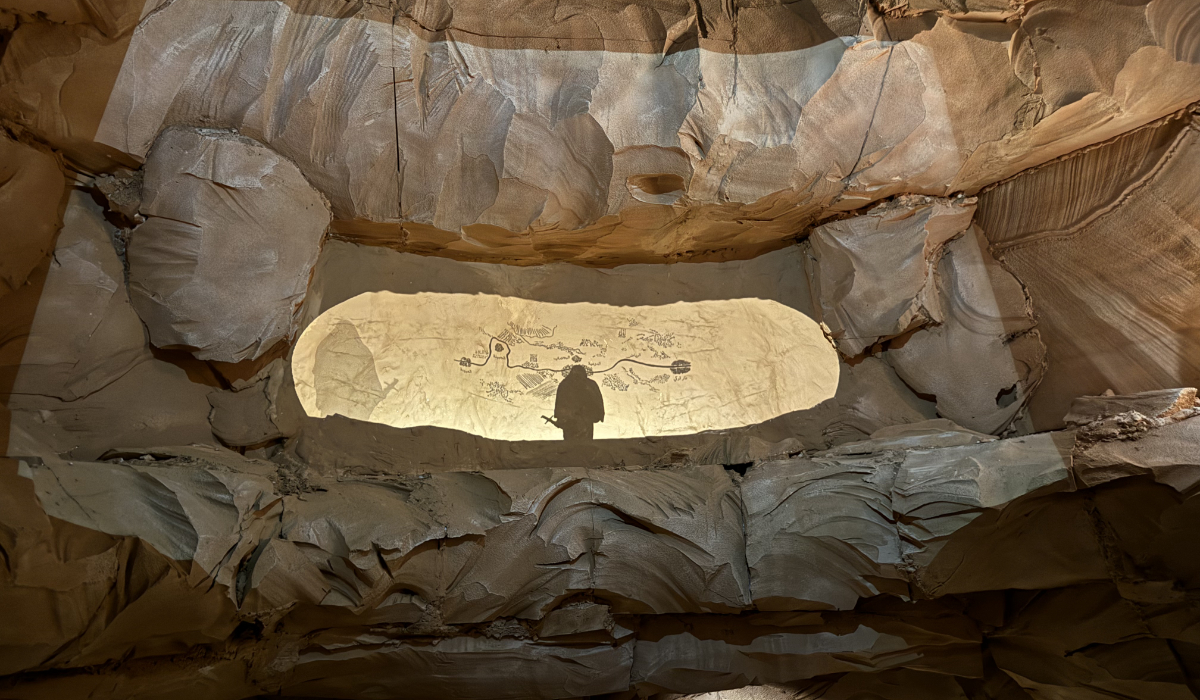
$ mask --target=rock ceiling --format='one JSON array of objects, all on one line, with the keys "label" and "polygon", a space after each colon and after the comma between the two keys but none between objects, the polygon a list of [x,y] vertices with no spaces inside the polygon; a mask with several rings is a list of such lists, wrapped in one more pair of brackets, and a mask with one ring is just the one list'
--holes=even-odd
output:
[{"label": "rock ceiling", "polygon": [[682,0],[628,3],[507,0],[0,0],[0,481],[0,698],[675,698],[881,700],[1170,700],[1200,697],[1200,400],[1200,227],[1200,3],[1189,0]]}]

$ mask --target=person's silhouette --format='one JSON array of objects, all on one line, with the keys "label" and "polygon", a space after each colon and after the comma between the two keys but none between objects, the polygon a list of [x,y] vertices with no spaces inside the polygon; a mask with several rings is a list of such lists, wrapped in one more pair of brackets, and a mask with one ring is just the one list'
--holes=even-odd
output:
[{"label": "person's silhouette", "polygon": [[545,419],[562,430],[564,441],[592,440],[594,423],[604,421],[604,401],[599,385],[587,375],[586,368],[580,365],[574,365],[557,388],[554,417]]}]

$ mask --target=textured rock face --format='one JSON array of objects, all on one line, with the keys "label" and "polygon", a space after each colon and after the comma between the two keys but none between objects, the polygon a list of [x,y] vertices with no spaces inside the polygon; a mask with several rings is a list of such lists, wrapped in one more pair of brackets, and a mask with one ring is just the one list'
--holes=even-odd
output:
[{"label": "textured rock face", "polygon": [[910,204],[898,202],[873,208],[867,214],[816,228],[809,237],[810,260],[808,274],[813,286],[813,297],[819,300],[819,319],[826,324],[840,351],[853,358],[879,341],[889,340],[921,326],[940,324],[946,321],[936,277],[946,243],[962,234],[969,226],[974,210],[973,204],[927,201]]},{"label": "textured rock face", "polygon": [[[1183,108],[1200,96],[1200,66],[1194,64],[1188,0],[1155,0],[1150,4],[1059,2],[1041,7],[984,3],[924,14],[910,3],[881,4],[883,15],[856,1],[697,6],[683,1],[654,5],[595,4],[586,14],[556,13],[549,5],[514,3],[498,27],[492,6],[445,4],[185,0],[144,3],[142,22],[117,38],[87,25],[24,25],[15,32],[0,71],[6,79],[0,102],[19,124],[82,159],[144,159],[160,130],[173,124],[233,128],[291,158],[330,200],[341,235],[460,258],[536,262],[570,258],[595,264],[746,257],[783,245],[814,220],[896,194],[972,194],[989,184]],[[113,2],[108,15],[127,17],[126,3]]]},{"label": "textured rock face", "polygon": [[1200,6],[1192,0],[678,0],[592,3],[341,0],[0,0],[0,592],[0,697],[19,699],[461,698],[660,700],[1183,700],[1200,695],[1200,399],[1200,94]]},{"label": "textured rock face", "polygon": [[3,261],[0,265],[0,282],[6,295],[25,283],[39,262],[52,248],[61,215],[60,201],[65,190],[65,181],[53,155],[5,137],[0,137],[0,190],[0,209],[9,214],[0,248],[3,253]]},{"label": "textured rock face", "polygon": [[146,161],[139,214],[146,220],[132,231],[128,252],[131,298],[155,345],[165,348],[180,347],[190,350],[197,358],[231,362],[258,357],[293,332],[293,317],[303,298],[329,216],[326,204],[293,164],[263,146],[228,133],[169,128],[156,141]]},{"label": "textured rock face", "polygon": [[[103,462],[7,461],[4,466],[6,549],[12,562],[4,594],[36,636],[7,640],[6,672],[49,665],[78,670],[124,658],[119,675],[16,676],[4,686],[12,698],[95,692],[139,697],[203,665],[205,680],[185,697],[241,697],[263,692],[325,697],[418,697],[446,693],[475,697],[576,697],[640,688],[642,692],[700,692],[757,683],[822,685],[832,674],[894,670],[928,697],[965,697],[971,687],[1006,687],[1029,696],[1083,697],[1084,686],[1139,697],[1181,697],[1193,667],[1171,649],[1194,650],[1196,610],[1186,591],[1200,582],[1187,542],[1194,536],[1200,468],[1193,457],[1200,410],[1194,391],[1080,402],[1070,430],[1000,441],[935,420],[803,458],[763,461],[740,477],[716,465],[626,470],[554,468],[307,480],[298,492],[278,465],[208,447],[114,453]],[[153,661],[181,643],[210,651],[163,664]],[[49,544],[57,536],[92,543],[80,553],[54,553]],[[959,678],[941,690],[927,673]],[[162,617],[163,606],[184,606],[190,614]],[[496,673],[512,674],[513,683],[494,688]],[[1092,653],[1061,656],[1084,641]]]},{"label": "textured rock face", "polygon": [[[1118,140],[1006,182],[981,198],[980,223],[1002,263],[1022,280],[1034,302],[1040,319],[1039,330],[1048,345],[1049,372],[1034,404],[1034,420],[1042,427],[1056,422],[1079,393],[1132,392],[1190,383],[1189,377],[1200,376],[1200,360],[1194,350],[1198,337],[1195,309],[1200,300],[1196,292],[1197,259],[1194,244],[1198,221],[1195,211],[1197,182],[1181,173],[1193,172],[1200,162],[1200,148],[1192,116],[1166,120]],[[1069,182],[1079,192],[1060,205],[1047,207],[1049,193]],[[1045,219],[1028,213],[1037,210],[1049,213]]]}]

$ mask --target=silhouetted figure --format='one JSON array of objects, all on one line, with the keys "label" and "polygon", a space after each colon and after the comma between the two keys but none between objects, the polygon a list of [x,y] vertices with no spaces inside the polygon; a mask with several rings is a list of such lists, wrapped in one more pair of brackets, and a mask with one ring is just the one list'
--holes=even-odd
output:
[{"label": "silhouetted figure", "polygon": [[586,369],[580,365],[574,365],[557,389],[554,417],[545,419],[562,430],[564,441],[592,440],[594,423],[604,421],[604,402],[600,388],[596,382],[588,377]]}]

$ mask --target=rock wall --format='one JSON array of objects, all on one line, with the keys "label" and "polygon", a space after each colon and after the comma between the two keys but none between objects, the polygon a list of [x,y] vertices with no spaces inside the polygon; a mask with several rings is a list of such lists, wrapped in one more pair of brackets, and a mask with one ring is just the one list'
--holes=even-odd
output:
[{"label": "rock wall", "polygon": [[1085,697],[1090,691],[1138,697],[1185,697],[1193,678],[1197,609],[1190,593],[1200,581],[1190,544],[1195,534],[1200,467],[1194,458],[1200,415],[1195,389],[1077,401],[1070,430],[999,440],[936,419],[807,456],[759,461],[742,475],[717,465],[627,469],[543,468],[395,476],[289,479],[281,465],[205,447],[110,452],[101,462],[34,459],[5,461],[6,607],[14,612],[5,648],[6,697],[121,696],[241,697],[273,693],[301,697],[574,697],[618,693],[698,693],[766,683],[802,687],[880,684],[893,677],[924,697]]},{"label": "rock wall", "polygon": [[[1200,698],[1200,571],[1193,553],[1200,522],[1200,344],[1200,168],[1200,6],[1192,0],[838,0],[600,3],[340,0],[0,0],[0,571],[0,698],[611,698],[1068,700]],[[594,439],[569,438],[558,401],[573,366],[604,398]],[[417,319],[413,299],[442,299]]]}]

